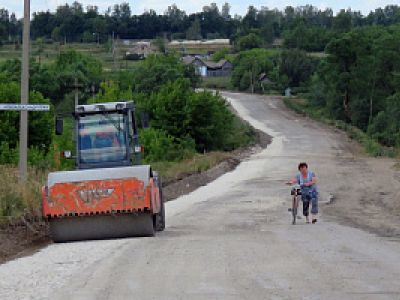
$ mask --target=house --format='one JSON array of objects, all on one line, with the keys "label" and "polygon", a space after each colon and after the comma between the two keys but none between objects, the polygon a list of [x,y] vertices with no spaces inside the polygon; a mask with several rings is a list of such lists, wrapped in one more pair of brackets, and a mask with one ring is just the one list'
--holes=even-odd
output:
[{"label": "house", "polygon": [[233,64],[223,58],[218,62],[209,61],[197,56],[186,56],[182,58],[182,62],[187,65],[193,64],[197,74],[203,77],[216,77],[229,76],[233,68]]},{"label": "house", "polygon": [[282,48],[284,44],[284,39],[278,38],[274,40],[272,44],[272,47],[275,48]]},{"label": "house", "polygon": [[259,81],[261,84],[270,85],[268,84],[273,84],[273,82],[269,79],[267,74],[265,73],[261,73],[259,77]]},{"label": "house", "polygon": [[155,52],[154,51],[151,46],[150,42],[143,41],[139,41],[134,43],[132,47],[127,51],[126,50],[125,57],[126,59],[137,60],[146,58],[146,57],[151,54]]},{"label": "house", "polygon": [[272,85],[274,85],[274,82],[270,80],[267,74],[265,73],[261,73],[258,79],[263,92],[265,92],[266,88],[271,88]]}]

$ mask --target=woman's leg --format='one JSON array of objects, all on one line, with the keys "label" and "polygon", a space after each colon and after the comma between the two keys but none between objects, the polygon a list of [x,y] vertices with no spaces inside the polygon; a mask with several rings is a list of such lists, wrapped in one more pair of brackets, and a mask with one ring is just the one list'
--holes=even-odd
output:
[{"label": "woman's leg", "polygon": [[316,197],[311,199],[311,206],[312,206],[311,210],[312,218],[312,222],[315,223],[317,222],[318,210],[318,198]]},{"label": "woman's leg", "polygon": [[309,224],[309,205],[310,201],[307,199],[303,199],[302,203],[303,205],[303,215],[305,216],[307,224],[308,222]]}]

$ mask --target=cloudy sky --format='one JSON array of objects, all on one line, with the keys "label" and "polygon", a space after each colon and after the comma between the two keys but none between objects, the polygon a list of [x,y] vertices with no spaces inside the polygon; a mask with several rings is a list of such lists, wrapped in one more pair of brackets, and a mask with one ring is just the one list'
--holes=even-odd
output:
[{"label": "cloudy sky", "polygon": [[[232,5],[231,12],[233,14],[245,15],[248,5],[253,5],[258,8],[264,6],[270,8],[282,8],[289,5],[296,6],[311,4],[320,8],[324,8],[328,7],[332,8],[335,12],[342,8],[350,8],[353,10],[358,10],[366,14],[370,11],[378,7],[383,7],[389,4],[395,4],[400,5],[400,0],[393,0],[389,1],[379,0],[328,0],[318,1],[308,0],[304,1],[300,0],[250,0],[246,1],[240,0],[221,1],[205,0],[134,0],[80,0],[79,2],[85,6],[89,4],[98,6],[101,12],[104,12],[108,6],[116,3],[127,2],[129,3],[134,14],[142,14],[145,10],[154,9],[159,13],[163,13],[167,7],[175,2],[179,8],[184,10],[188,13],[197,11],[201,11],[202,7],[212,2],[216,2],[220,8],[224,2],[228,2]],[[31,11],[53,10],[59,5],[66,3],[71,3],[74,1],[56,0],[31,0]],[[18,17],[22,16],[23,8],[23,0],[0,0],[0,8],[4,7],[11,12],[16,12]]]}]

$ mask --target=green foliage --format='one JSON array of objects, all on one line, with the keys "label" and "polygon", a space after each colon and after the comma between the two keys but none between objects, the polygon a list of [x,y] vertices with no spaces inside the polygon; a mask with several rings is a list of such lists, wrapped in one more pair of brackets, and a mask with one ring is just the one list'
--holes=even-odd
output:
[{"label": "green foliage", "polygon": [[197,82],[199,81],[199,77],[195,73],[193,66],[185,66],[176,56],[171,54],[172,55],[151,55],[139,65],[133,75],[133,81],[132,86],[134,91],[138,93],[151,93],[159,90],[162,85],[176,80],[180,78],[189,78],[192,87],[196,86]]},{"label": "green foliage", "polygon": [[140,138],[140,142],[144,145],[144,161],[148,163],[158,161],[175,161],[183,159],[192,156],[195,152],[194,141],[189,139],[184,140],[180,140],[173,137],[167,134],[163,130],[152,128],[147,128],[139,131]]},{"label": "green foliage", "polygon": [[[71,112],[73,108],[73,101],[70,103],[62,103],[71,99],[68,96],[72,93],[75,80],[81,85],[80,94],[81,103],[84,103],[89,96],[93,87],[97,89],[103,77],[102,70],[102,66],[100,62],[94,58],[84,55],[72,50],[68,50],[60,53],[55,62],[51,64],[39,64],[32,59],[30,63],[30,86],[31,90],[40,92],[45,98],[49,98],[56,107],[56,111],[67,113]],[[0,78],[3,77],[7,78],[7,81],[20,82],[21,65],[20,60],[8,60],[0,64]],[[64,111],[57,110],[60,104]]]},{"label": "green foliage", "polygon": [[231,83],[231,77],[229,76],[225,76],[227,77],[206,77],[202,78],[200,85],[200,87],[210,89],[220,89],[225,90],[230,89],[232,88]]},{"label": "green foliage", "polygon": [[199,19],[197,18],[196,18],[186,32],[186,39],[191,40],[198,40],[202,39],[201,30],[201,24]]},{"label": "green foliage", "polygon": [[241,51],[248,50],[261,47],[263,43],[262,39],[256,34],[254,33],[249,33],[248,35],[240,37],[237,42],[238,48]]},{"label": "green foliage", "polygon": [[318,104],[326,106],[333,118],[347,121],[366,131],[377,114],[385,108],[385,99],[393,95],[398,89],[398,81],[396,76],[400,71],[400,54],[398,50],[400,46],[400,27],[387,27],[389,28],[377,27],[363,28],[350,31],[331,41],[327,47],[328,56],[318,69],[318,80],[313,83],[325,92],[319,94]]},{"label": "green foliage", "polygon": [[295,50],[286,50],[279,54],[278,60],[279,76],[280,80],[283,77],[282,81],[279,80],[279,82],[288,84],[292,87],[298,87],[307,82],[316,69],[317,63],[316,59],[314,59],[307,55],[307,53],[301,50],[293,49]]},{"label": "green foliage", "polygon": [[[53,126],[53,117],[51,112],[29,112],[29,146],[36,146],[46,150],[51,142],[51,134]],[[19,136],[19,112],[13,111],[2,111],[0,114],[0,142],[7,142],[11,148],[15,148],[17,144]],[[3,103],[16,103],[20,102],[20,85],[14,81],[9,83],[0,83],[0,99],[2,99]],[[44,98],[39,92],[30,92],[29,99],[30,103],[50,104],[49,100]]]},{"label": "green foliage", "polygon": [[157,50],[161,53],[166,53],[166,42],[164,38],[160,36],[156,38],[153,42],[153,43],[157,48]]},{"label": "green foliage", "polygon": [[368,132],[376,139],[381,143],[388,146],[393,146],[400,147],[400,93],[396,93],[396,94],[386,99],[385,108],[377,114],[372,123],[369,127]]},{"label": "green foliage", "polygon": [[24,204],[21,196],[17,194],[14,191],[10,190],[9,191],[2,195],[0,199],[0,215],[1,217],[6,216],[18,216],[20,212],[24,209]]},{"label": "green foliage", "polygon": [[102,82],[100,85],[100,90],[98,94],[97,93],[95,97],[89,99],[88,103],[92,104],[95,103],[116,102],[117,101],[129,101],[133,99],[133,94],[131,90],[131,89],[122,90],[115,82],[111,81],[105,81],[107,82]]},{"label": "green foliage", "polygon": [[2,141],[0,145],[0,164],[6,164],[17,165],[18,163],[18,149],[14,148],[10,148],[10,146],[8,142],[6,141]]},{"label": "green foliage", "polygon": [[238,54],[235,59],[233,63],[234,67],[232,75],[232,85],[240,90],[246,90],[250,89],[253,91],[257,91],[261,90],[259,79],[260,74],[264,73],[268,74],[272,70],[273,66],[272,61],[272,53],[265,49],[253,49],[251,50],[243,51]]},{"label": "green foliage", "polygon": [[233,115],[227,108],[223,99],[219,96],[206,91],[197,93],[190,88],[190,82],[186,79],[179,79],[161,87],[158,93],[153,93],[149,97],[137,98],[139,102],[138,105],[141,109],[147,110],[150,114],[151,123],[152,127],[162,130],[167,134],[175,138],[182,140],[189,138],[195,140],[196,148],[199,152],[223,149],[225,144],[227,135],[232,131],[232,127]]},{"label": "green foliage", "polygon": [[284,43],[285,47],[290,48],[301,49],[307,51],[315,51],[319,52],[324,50],[326,46],[334,36],[334,31],[326,28],[314,26],[312,27],[307,26],[303,23],[301,23],[293,29],[285,32],[284,35]]},{"label": "green foliage", "polygon": [[[76,79],[82,86],[82,90],[90,90],[94,87],[98,87],[102,79],[102,66],[100,62],[94,58],[77,52],[73,50],[68,50],[60,53],[55,62],[50,68],[49,73],[53,75],[54,80],[52,84],[57,86],[57,88],[54,95],[49,96],[56,101],[57,98],[60,102],[60,95],[64,96],[66,94],[71,91]],[[44,80],[44,76],[39,79]]]},{"label": "green foliage", "polygon": [[226,59],[228,54],[230,53],[230,49],[228,48],[224,48],[217,50],[212,56],[212,60],[216,62],[220,61],[222,59]]}]

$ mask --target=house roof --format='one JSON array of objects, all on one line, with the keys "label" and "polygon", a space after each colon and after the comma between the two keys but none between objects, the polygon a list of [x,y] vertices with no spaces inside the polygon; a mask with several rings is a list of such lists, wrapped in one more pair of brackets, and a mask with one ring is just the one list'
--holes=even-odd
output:
[{"label": "house roof", "polygon": [[259,77],[259,81],[264,83],[269,84],[274,83],[267,77],[269,76],[265,73],[261,73]]},{"label": "house roof", "polygon": [[193,63],[193,62],[196,58],[192,56],[186,56],[182,57],[182,62],[187,65]]},{"label": "house roof", "polygon": [[195,61],[197,60],[198,61],[204,65],[209,69],[221,69],[226,63],[230,63],[228,60],[222,59],[221,60],[217,62],[205,60],[205,59],[198,57],[189,56],[185,56],[183,57],[182,58],[182,62],[185,64],[191,64]]}]

